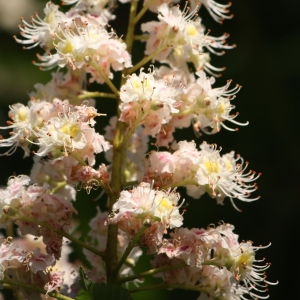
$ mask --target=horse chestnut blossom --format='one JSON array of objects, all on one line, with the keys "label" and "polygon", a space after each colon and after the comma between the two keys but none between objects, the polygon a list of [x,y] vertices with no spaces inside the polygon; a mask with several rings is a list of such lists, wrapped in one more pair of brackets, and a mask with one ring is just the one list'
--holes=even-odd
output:
[{"label": "horse chestnut blossom", "polygon": [[[250,241],[238,243],[238,235],[233,232],[234,226],[230,224],[220,224],[219,226],[206,229],[193,228],[193,229],[182,228],[176,229],[169,239],[165,239],[164,244],[159,250],[160,254],[152,263],[161,265],[166,264],[177,264],[181,267],[181,271],[173,277],[171,273],[177,273],[173,270],[167,271],[161,275],[167,279],[168,285],[177,284],[184,286],[193,286],[193,290],[203,291],[210,298],[217,299],[222,296],[228,299],[245,299],[243,295],[249,294],[253,298],[259,298],[266,290],[268,284],[272,284],[265,279],[265,271],[269,268],[270,264],[263,264],[263,261],[255,259],[255,252],[265,247],[262,246],[254,247]],[[180,261],[184,262],[183,267]],[[259,281],[260,285],[255,284]],[[182,276],[177,276],[181,273]]]},{"label": "horse chestnut blossom", "polygon": [[[69,252],[68,246],[64,242],[63,259],[55,260],[53,255],[48,254],[45,250],[45,245],[38,239],[31,235],[27,235],[22,238],[15,239],[13,240],[9,238],[5,239],[1,238],[0,243],[0,251],[1,255],[0,262],[1,266],[0,277],[2,279],[6,276],[13,280],[19,277],[24,278],[24,283],[37,285],[44,289],[49,293],[58,289],[65,290],[71,289],[71,286],[75,286],[78,275],[78,270],[70,264],[68,264],[65,258]],[[18,293],[25,299],[34,297],[39,298],[41,294],[37,291],[29,291],[21,285],[18,289]]]},{"label": "horse chestnut blossom", "polygon": [[13,153],[20,145],[23,149],[27,157],[29,155],[31,146],[37,146],[39,150],[35,151],[36,155],[43,156],[51,154],[54,158],[76,152],[77,159],[88,160],[92,166],[95,160],[95,154],[107,150],[110,146],[103,136],[96,132],[93,127],[95,123],[93,119],[100,114],[94,108],[85,105],[75,106],[71,105],[67,100],[62,101],[56,98],[51,102],[36,99],[29,101],[28,106],[20,103],[11,106],[9,114],[11,121],[8,121],[9,126],[0,129],[14,129],[10,134],[12,136],[0,141],[0,147],[10,147],[6,154]]},{"label": "horse chestnut blossom", "polygon": [[149,183],[142,183],[131,191],[122,191],[118,200],[113,206],[111,214],[108,219],[108,223],[117,223],[120,229],[126,233],[129,237],[133,237],[137,235],[141,234],[141,238],[150,250],[157,248],[161,242],[163,235],[168,231],[166,230],[182,226],[183,220],[182,213],[180,213],[179,208],[183,202],[179,203],[179,194],[173,191],[154,190]]},{"label": "horse chestnut blossom", "polygon": [[[54,231],[66,230],[71,226],[72,215],[76,213],[76,209],[73,207],[72,202],[75,198],[76,193],[73,187],[66,185],[61,188],[60,192],[56,194],[50,191],[47,185],[42,186],[30,184],[30,178],[25,175],[21,176],[9,179],[6,189],[0,189],[1,208],[3,206],[3,212],[0,216],[0,223],[5,223],[10,218],[14,219],[22,234],[32,234],[38,236],[42,236],[47,249],[48,253],[54,254],[56,258],[60,258],[62,242],[62,236]],[[40,229],[40,224],[45,225]]]},{"label": "horse chestnut blossom", "polygon": [[150,180],[154,180],[155,185],[163,187],[174,186],[186,186],[188,195],[194,198],[198,198],[206,192],[220,204],[223,204],[224,198],[228,196],[231,200],[235,198],[244,201],[253,201],[258,198],[249,198],[257,188],[255,180],[260,176],[253,171],[246,171],[247,165],[240,156],[235,157],[234,151],[227,153],[221,156],[219,151],[215,145],[210,145],[204,142],[200,145],[200,149],[198,151],[194,142],[180,141],[173,153],[165,151],[152,151],[148,156],[145,173],[145,179]]},{"label": "horse chestnut blossom", "polygon": [[[36,83],[33,90],[29,93],[30,99],[42,99],[48,102],[52,102],[55,98],[60,99],[68,99],[71,104],[76,105],[81,104],[82,101],[78,99],[78,98],[82,92],[82,90],[85,85],[85,76],[79,72],[69,70],[66,72],[58,71],[52,73],[52,77],[50,81],[45,84],[41,83]],[[94,99],[86,99],[86,105],[94,106]]]},{"label": "horse chestnut blossom", "polygon": [[37,65],[44,68],[62,67],[69,65],[72,70],[84,69],[92,75],[92,80],[102,83],[105,81],[106,76],[112,78],[113,74],[110,70],[111,66],[115,72],[131,66],[131,58],[126,49],[125,43],[116,37],[112,31],[108,32],[105,28],[105,22],[108,22],[107,17],[103,20],[100,15],[95,17],[93,12],[83,15],[78,12],[85,11],[85,5],[71,10],[66,14],[60,11],[58,6],[48,1],[45,10],[45,18],[42,19],[38,16],[32,19],[31,23],[24,21],[21,27],[21,35],[24,39],[16,38],[19,43],[26,45],[30,48],[40,45],[46,52],[42,55],[37,55],[40,62],[36,62]]},{"label": "horse chestnut blossom", "polygon": [[176,89],[166,85],[164,81],[155,79],[154,74],[148,74],[141,71],[139,75],[133,74],[127,80],[125,84],[121,87],[120,96],[121,102],[120,109],[121,111],[120,120],[129,124],[129,126],[134,128],[142,124],[145,129],[145,133],[154,137],[161,129],[161,125],[168,123],[174,113],[179,112],[176,108]]},{"label": "horse chestnut blossom", "polygon": [[[0,298],[77,300],[106,299],[133,299],[132,294],[142,291],[152,292],[151,277],[156,277],[159,288],[193,290],[198,300],[239,300],[268,298],[268,287],[278,283],[268,279],[269,264],[257,254],[268,246],[257,246],[250,240],[240,240],[232,225],[223,221],[205,228],[197,228],[201,218],[201,209],[196,220],[186,220],[189,216],[189,202],[196,201],[198,206],[206,204],[199,199],[205,194],[221,205],[228,199],[240,213],[235,200],[250,202],[258,200],[256,182],[261,175],[248,168],[248,163],[233,150],[223,154],[220,146],[206,141],[204,136],[217,134],[221,130],[234,131],[249,124],[238,120],[233,102],[241,87],[230,80],[218,86],[218,78],[225,69],[213,65],[213,56],[223,54],[235,46],[227,43],[229,34],[214,35],[212,30],[207,29],[201,14],[203,7],[218,24],[233,17],[229,10],[232,3],[219,4],[216,0],[149,0],[139,1],[119,0],[64,0],[59,4],[47,1],[42,14],[35,14],[30,21],[21,18],[20,34],[13,38],[26,49],[40,48],[34,65],[50,73],[50,81],[34,83],[27,102],[10,103],[6,125],[1,123],[0,155],[13,155],[19,148],[32,163],[30,171],[8,174],[7,184],[0,187]],[[195,139],[183,135],[181,129],[190,130]]]},{"label": "horse chestnut blossom", "polygon": [[230,13],[229,7],[230,9],[231,3],[231,2],[224,4],[219,3],[213,0],[192,0],[190,1],[192,7],[201,6],[201,5],[205,6],[208,11],[215,21],[221,23],[226,19],[230,19],[234,16],[233,15],[228,13]]},{"label": "horse chestnut blossom", "polygon": [[244,126],[249,124],[236,121],[237,113],[232,113],[232,111],[235,107],[231,103],[237,93],[241,87],[237,85],[230,89],[229,87],[231,83],[229,80],[225,86],[214,88],[212,87],[215,82],[215,77],[207,77],[203,71],[200,71],[196,73],[196,80],[189,85],[181,97],[183,103],[180,110],[186,115],[190,114],[193,116],[194,126],[198,129],[206,132],[212,134],[219,132],[222,127],[228,130],[234,131],[236,128],[233,129],[225,124],[225,121],[233,123],[235,125]]},{"label": "horse chestnut blossom", "polygon": [[[169,6],[166,4],[162,4],[158,9],[158,17],[159,21],[152,21],[142,24],[141,28],[143,32],[149,33],[149,37],[147,40],[145,54],[148,55],[153,55],[155,60],[161,61],[176,65],[183,66],[189,62],[193,63],[196,69],[200,70],[204,68],[207,70],[216,70],[209,62],[210,61],[209,54],[204,50],[207,50],[215,54],[222,54],[219,49],[230,49],[234,46],[227,45],[225,42],[228,36],[227,34],[217,37],[209,36],[205,31],[205,29],[201,23],[201,19],[197,15],[197,10],[191,10],[187,9],[183,11],[177,6]],[[156,54],[158,49],[160,50],[158,54]]]}]

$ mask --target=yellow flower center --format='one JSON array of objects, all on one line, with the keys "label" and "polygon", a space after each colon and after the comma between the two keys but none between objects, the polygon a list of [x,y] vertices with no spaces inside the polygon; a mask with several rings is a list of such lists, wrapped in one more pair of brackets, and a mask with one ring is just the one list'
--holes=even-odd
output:
[{"label": "yellow flower center", "polygon": [[243,252],[239,257],[237,262],[239,265],[246,266],[252,265],[253,261],[253,253],[251,252]]},{"label": "yellow flower center", "polygon": [[232,171],[233,170],[233,166],[231,162],[229,160],[225,160],[225,166],[228,171]]},{"label": "yellow flower center", "polygon": [[208,160],[204,162],[204,165],[205,167],[209,174],[210,173],[218,173],[220,171],[220,167],[218,163],[216,161]]},{"label": "yellow flower center", "polygon": [[135,80],[131,82],[133,87],[135,87],[133,88],[138,90],[141,89],[142,86],[140,81],[139,80]]},{"label": "yellow flower center", "polygon": [[18,112],[17,117],[18,121],[25,121],[27,118],[27,110],[25,108],[21,108]]},{"label": "yellow flower center", "polygon": [[63,48],[61,50],[62,53],[72,53],[73,51],[73,46],[71,42],[70,41],[66,41],[66,43],[65,43]]},{"label": "yellow flower center", "polygon": [[46,14],[45,21],[46,23],[51,25],[55,19],[55,16],[53,11],[51,12],[47,15]]},{"label": "yellow flower center", "polygon": [[191,36],[195,36],[197,33],[197,31],[194,25],[190,24],[187,26],[187,27],[186,31],[187,35]]},{"label": "yellow flower center", "polygon": [[243,253],[242,253],[237,260],[236,265],[236,271],[238,272],[238,276],[242,279],[246,276],[249,271],[249,268],[247,267],[251,267],[254,260],[254,256],[252,252],[247,251]]},{"label": "yellow flower center", "polygon": [[65,125],[61,127],[60,131],[65,134],[71,136],[69,137],[73,137],[73,138],[78,134],[79,130],[78,125],[76,124],[65,124]]},{"label": "yellow flower center", "polygon": [[224,103],[222,103],[218,105],[217,109],[217,113],[222,115],[223,114],[225,113],[225,107]]},{"label": "yellow flower center", "polygon": [[167,198],[162,198],[157,201],[158,203],[158,205],[157,209],[161,212],[168,211],[173,209],[173,205],[171,201]]}]

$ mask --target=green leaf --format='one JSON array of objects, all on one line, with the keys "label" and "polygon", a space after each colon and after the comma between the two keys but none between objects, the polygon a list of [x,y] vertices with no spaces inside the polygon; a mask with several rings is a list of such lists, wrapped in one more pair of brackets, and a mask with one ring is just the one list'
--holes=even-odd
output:
[{"label": "green leaf", "polygon": [[86,290],[82,289],[81,289],[78,294],[76,298],[76,300],[90,300],[94,299],[90,292]]},{"label": "green leaf", "polygon": [[101,284],[97,284],[93,286],[93,295],[95,300],[101,299],[106,300],[132,300],[132,298],[127,290],[118,285],[109,285]]},{"label": "green leaf", "polygon": [[83,289],[84,290],[89,290],[89,289],[92,285],[91,281],[88,278],[83,268],[81,266],[79,270],[80,278],[80,285]]},{"label": "green leaf", "polygon": [[132,298],[127,290],[118,285],[93,284],[88,290],[81,289],[78,294],[76,298],[76,300],[132,300]]}]

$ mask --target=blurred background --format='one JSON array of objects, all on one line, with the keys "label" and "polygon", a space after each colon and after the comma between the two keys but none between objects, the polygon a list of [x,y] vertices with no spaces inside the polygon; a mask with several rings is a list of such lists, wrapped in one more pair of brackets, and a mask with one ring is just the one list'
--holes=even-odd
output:
[{"label": "blurred background", "polygon": [[[218,206],[209,199],[193,202],[186,213],[187,227],[206,226],[210,223],[216,223],[221,220],[233,223],[241,239],[251,239],[256,245],[273,243],[269,248],[259,252],[272,264],[268,272],[270,281],[279,280],[279,285],[270,288],[270,299],[294,299],[298,298],[297,285],[300,281],[300,261],[297,250],[300,240],[299,222],[300,202],[300,162],[299,138],[300,86],[299,78],[300,62],[299,58],[300,48],[300,2],[296,0],[242,0],[244,1],[232,0],[232,11],[235,17],[221,25],[214,23],[204,12],[205,24],[212,29],[212,36],[225,32],[230,33],[229,43],[234,43],[238,46],[219,58],[213,57],[213,64],[227,67],[222,77],[244,86],[233,102],[240,113],[238,120],[251,122],[247,127],[241,127],[238,132],[223,131],[206,139],[210,142],[215,142],[226,151],[234,150],[242,155],[249,163],[251,168],[263,174],[258,181],[260,200],[249,204],[237,204],[244,212],[236,212],[230,203],[226,202],[224,206]],[[26,17],[39,10],[44,1],[32,0],[0,0],[0,119],[3,126],[7,117],[7,106],[12,103],[28,101],[28,93],[36,82],[46,82],[50,77],[48,73],[40,71],[30,63],[35,57],[35,51],[26,51],[13,40],[13,34],[17,34],[17,26],[20,16]],[[29,168],[31,161],[22,159],[23,152],[18,152],[12,157],[0,157],[0,184],[5,185],[9,175],[22,173]],[[175,291],[170,299],[180,298],[180,291]]]}]

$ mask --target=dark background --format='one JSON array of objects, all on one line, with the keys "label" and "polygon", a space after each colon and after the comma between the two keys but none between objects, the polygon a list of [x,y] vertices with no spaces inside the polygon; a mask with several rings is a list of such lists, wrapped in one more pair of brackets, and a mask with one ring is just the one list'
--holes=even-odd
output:
[{"label": "dark background", "polygon": [[[300,281],[298,250],[299,239],[299,213],[300,203],[299,172],[299,113],[300,109],[299,100],[300,84],[299,80],[300,26],[299,10],[300,4],[299,0],[245,0],[241,1],[233,0],[232,11],[235,15],[233,19],[225,22],[222,26],[209,21],[204,22],[212,31],[212,35],[226,31],[230,33],[229,43],[237,43],[237,48],[229,51],[220,58],[213,57],[213,64],[227,67],[223,77],[243,86],[234,102],[240,114],[239,120],[251,122],[247,127],[241,127],[238,132],[232,133],[224,130],[216,136],[209,137],[209,141],[217,142],[226,151],[234,150],[245,158],[253,169],[263,173],[258,181],[261,200],[248,204],[237,203],[244,211],[240,213],[234,210],[228,201],[224,206],[216,206],[215,202],[208,199],[193,201],[186,214],[188,226],[203,226],[223,220],[234,224],[241,238],[253,240],[256,245],[272,243],[270,248],[257,252],[272,263],[268,273],[271,281],[279,280],[279,285],[270,288],[270,299],[294,299],[298,298],[297,285]],[[0,87],[1,125],[6,121],[7,104],[28,101],[27,95],[35,82],[44,82],[49,78],[49,74],[41,72],[31,64],[35,51],[25,51],[12,39],[12,33],[0,27]],[[5,184],[7,179],[13,172],[20,173],[30,166],[30,161],[22,159],[22,151],[11,157],[0,157],[0,183]]]}]

